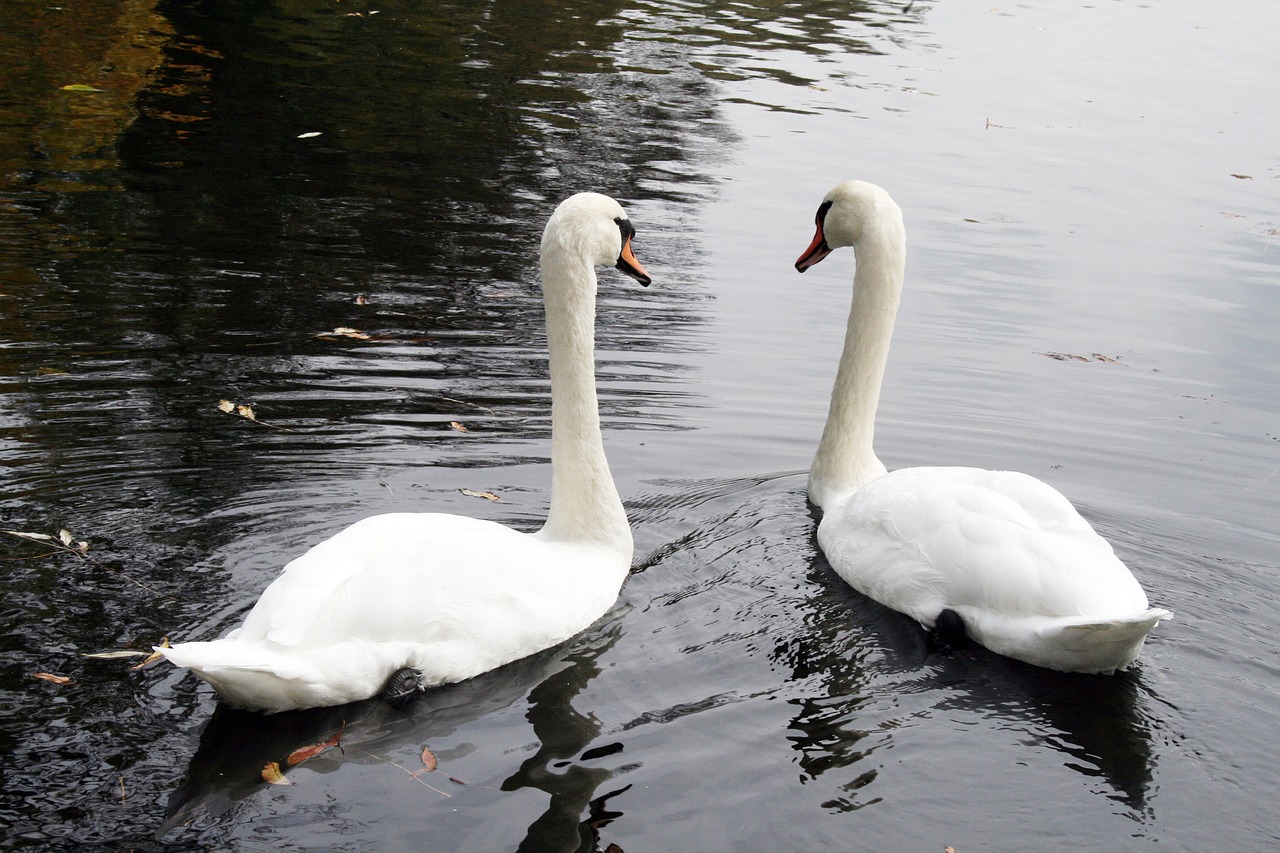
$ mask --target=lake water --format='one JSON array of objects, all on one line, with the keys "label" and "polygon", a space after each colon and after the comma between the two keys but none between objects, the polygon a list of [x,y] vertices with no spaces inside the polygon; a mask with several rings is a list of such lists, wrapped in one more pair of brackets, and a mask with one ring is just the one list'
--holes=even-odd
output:
[{"label": "lake water", "polygon": [[[86,0],[60,6],[7,3],[0,23],[0,528],[87,540],[89,559],[5,534],[0,672],[0,849],[578,851],[1274,850],[1280,839],[1276,729],[1280,719],[1280,404],[1279,5],[1265,1],[990,5],[962,0],[897,3],[417,3]],[[536,265],[538,235],[556,202],[587,188],[625,203],[654,286],[602,273],[598,373],[607,450],[637,538],[636,568],[608,617],[564,646],[429,696],[403,714],[376,703],[273,717],[230,711],[188,673],[81,655],[219,635],[236,624],[284,562],[369,513],[430,508],[537,526],[548,501],[549,401]],[[1113,678],[1054,675],[972,649],[931,654],[915,624],[851,592],[818,554],[803,478],[821,428],[848,305],[853,255],[837,254],[802,278],[793,269],[826,189],[854,176],[886,186],[905,210],[910,242],[907,284],[877,425],[886,465],[962,464],[1025,470],[1059,487],[1115,546],[1156,604],[1173,610],[1132,670]],[[343,728],[341,745],[288,770],[289,786],[263,783],[261,767]],[[219,411],[222,399],[252,406],[261,425]],[[422,775],[424,746],[440,768]]]}]

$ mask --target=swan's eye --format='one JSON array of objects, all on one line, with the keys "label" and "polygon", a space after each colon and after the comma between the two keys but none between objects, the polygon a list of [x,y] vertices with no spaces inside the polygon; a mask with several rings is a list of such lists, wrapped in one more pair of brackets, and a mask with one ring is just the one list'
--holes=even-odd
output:
[{"label": "swan's eye", "polygon": [[628,219],[624,218],[615,218],[614,222],[618,225],[624,245],[630,239],[634,238],[636,234],[636,230]]},{"label": "swan's eye", "polygon": [[832,206],[833,202],[829,200],[822,203],[818,209],[815,218],[815,223],[817,227],[821,228],[825,222],[825,217]]}]

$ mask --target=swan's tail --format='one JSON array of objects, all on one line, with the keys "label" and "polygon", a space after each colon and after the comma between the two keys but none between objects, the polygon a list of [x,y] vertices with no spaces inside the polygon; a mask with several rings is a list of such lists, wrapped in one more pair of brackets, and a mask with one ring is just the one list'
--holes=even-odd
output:
[{"label": "swan's tail", "polygon": [[224,639],[213,641],[180,643],[171,647],[156,647],[157,651],[175,665],[191,669],[195,674],[212,685],[222,698],[234,705],[258,710],[275,711],[333,703],[316,700],[317,691],[324,679],[321,673],[308,663],[295,656],[282,654],[260,645]]},{"label": "swan's tail", "polygon": [[1173,612],[1160,608],[1150,608],[1142,613],[1106,620],[1080,620],[1064,624],[1050,639],[1066,665],[1052,668],[1075,672],[1098,673],[1112,673],[1128,666],[1136,660],[1149,633],[1159,622],[1172,619]]},{"label": "swan's tail", "polygon": [[966,627],[973,638],[995,652],[1046,668],[1069,672],[1111,674],[1132,664],[1141,652],[1147,635],[1159,622],[1171,619],[1174,613],[1161,608],[1150,608],[1140,613],[1111,619],[1026,617],[1016,619],[992,618],[986,615],[962,613]]}]

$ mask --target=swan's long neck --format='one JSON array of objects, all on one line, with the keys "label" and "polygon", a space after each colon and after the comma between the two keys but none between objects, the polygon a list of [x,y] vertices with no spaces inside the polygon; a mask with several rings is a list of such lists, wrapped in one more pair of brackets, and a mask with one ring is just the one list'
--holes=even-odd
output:
[{"label": "swan's long neck", "polygon": [[592,264],[559,245],[544,247],[542,262],[552,397],[552,488],[549,516],[540,534],[546,538],[596,542],[631,552],[632,542],[631,531],[605,457],[596,390],[594,351],[596,277]]},{"label": "swan's long neck", "polygon": [[855,248],[857,262],[850,315],[826,424],[811,468],[808,488],[810,501],[825,509],[887,472],[873,450],[875,417],[903,282],[905,263],[905,233],[899,216],[888,216],[868,225]]}]

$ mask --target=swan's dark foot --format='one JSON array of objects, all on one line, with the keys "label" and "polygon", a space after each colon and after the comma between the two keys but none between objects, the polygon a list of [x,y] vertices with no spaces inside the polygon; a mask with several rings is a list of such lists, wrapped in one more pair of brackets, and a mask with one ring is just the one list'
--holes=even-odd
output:
[{"label": "swan's dark foot", "polygon": [[400,709],[406,707],[421,694],[422,690],[420,685],[421,673],[415,669],[406,667],[396,671],[389,679],[383,691],[383,699],[394,708]]},{"label": "swan's dark foot", "polygon": [[935,625],[929,633],[930,643],[934,650],[945,652],[950,652],[962,644],[967,638],[964,622],[957,612],[950,609],[942,609],[935,621]]}]

